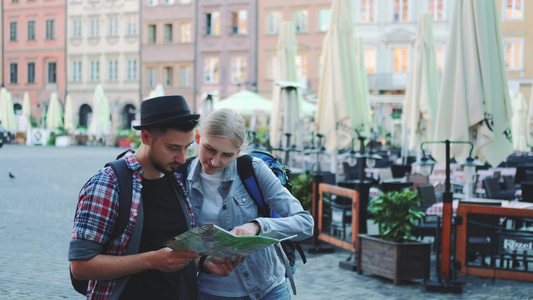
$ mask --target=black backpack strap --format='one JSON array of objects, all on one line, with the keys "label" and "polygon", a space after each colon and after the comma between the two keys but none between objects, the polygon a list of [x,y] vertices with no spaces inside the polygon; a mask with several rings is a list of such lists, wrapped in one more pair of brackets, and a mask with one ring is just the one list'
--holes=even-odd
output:
[{"label": "black backpack strap", "polygon": [[115,225],[108,241],[104,247],[107,248],[113,240],[117,238],[125,229],[127,225],[129,218],[131,209],[133,185],[132,174],[126,163],[125,159],[120,159],[107,163],[106,166],[110,166],[114,171],[117,176],[118,182],[120,188],[119,197],[119,205],[118,216],[115,222]]},{"label": "black backpack strap", "polygon": [[264,198],[258,184],[258,181],[254,171],[252,163],[253,157],[250,155],[243,155],[237,158],[237,168],[239,176],[245,188],[254,201],[258,207],[258,211],[265,217],[269,217],[270,215],[269,209],[265,202],[264,203]]}]

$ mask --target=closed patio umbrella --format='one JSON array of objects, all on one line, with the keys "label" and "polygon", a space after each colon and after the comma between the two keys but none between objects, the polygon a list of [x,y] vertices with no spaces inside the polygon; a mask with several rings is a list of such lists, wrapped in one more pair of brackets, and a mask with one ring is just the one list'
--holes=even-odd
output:
[{"label": "closed patio umbrella", "polygon": [[74,126],[73,121],[73,116],[72,103],[70,95],[67,95],[65,100],[64,113],[64,127],[65,131],[70,132],[76,129]]},{"label": "closed patio umbrella", "polygon": [[58,129],[62,127],[63,127],[62,110],[62,108],[57,95],[55,92],[51,94],[49,103],[47,108],[46,115],[46,128],[49,129]]},{"label": "closed patio umbrella", "polygon": [[527,121],[526,122],[527,126],[526,127],[526,137],[528,146],[533,146],[533,89],[531,92],[529,104]]},{"label": "closed patio umbrella", "polygon": [[110,133],[110,111],[108,101],[104,93],[103,87],[100,85],[98,85],[95,90],[93,98],[93,108],[92,115],[88,129],[88,135],[94,136],[98,139],[102,138]]},{"label": "closed patio umbrella", "polygon": [[331,22],[323,42],[322,55],[322,66],[318,91],[318,101],[316,119],[317,131],[326,137],[325,146],[328,151],[335,152],[350,145],[356,129],[362,134],[368,135],[371,127],[371,118],[368,91],[366,80],[366,72],[363,65],[363,53],[362,42],[354,37],[352,17],[351,2],[343,0],[333,0],[331,8]]},{"label": "closed patio umbrella", "polygon": [[31,115],[31,106],[28,92],[25,92],[23,97],[22,110],[22,115],[27,118],[28,121]]},{"label": "closed patio umbrella", "polygon": [[[303,101],[299,90],[297,70],[295,57],[297,53],[297,43],[293,23],[286,21],[281,23],[279,36],[277,45],[276,68],[276,73],[274,77],[275,83],[272,90],[272,105],[271,120],[278,120],[275,122],[270,122],[270,143],[272,147],[278,147],[281,142],[286,142],[284,137],[285,133],[291,133],[293,138],[293,143],[301,147],[302,142],[300,121],[301,117],[301,102]],[[292,145],[285,145],[286,148]]]},{"label": "closed patio umbrella", "polygon": [[527,126],[528,108],[522,93],[520,93],[513,99],[513,109],[512,126],[513,146],[514,150],[518,152],[524,152],[528,151],[526,139]]},{"label": "closed patio umbrella", "polygon": [[[494,1],[478,0],[458,0],[456,4],[454,15],[452,21],[444,72],[440,90],[435,133],[435,140],[472,141],[475,146],[475,152],[481,161],[488,161],[492,166],[496,166],[507,158],[513,151],[511,136],[511,123],[512,111],[504,60],[504,54],[497,8]],[[452,144],[451,155],[458,161],[462,161],[469,155],[470,146],[462,144]],[[443,162],[445,155],[445,148],[438,145],[434,147],[433,154],[438,161]]]},{"label": "closed patio umbrella", "polygon": [[438,101],[438,74],[436,60],[435,46],[433,36],[433,26],[432,15],[428,14],[421,14],[419,20],[417,38],[407,86],[405,94],[405,102],[402,116],[402,120],[407,126],[408,150],[419,150],[421,142],[432,140],[434,131],[434,126]]},{"label": "closed patio umbrella", "polygon": [[13,133],[17,128],[17,124],[15,120],[14,110],[11,98],[11,93],[8,92],[6,88],[0,88],[0,120],[1,124],[4,129]]}]

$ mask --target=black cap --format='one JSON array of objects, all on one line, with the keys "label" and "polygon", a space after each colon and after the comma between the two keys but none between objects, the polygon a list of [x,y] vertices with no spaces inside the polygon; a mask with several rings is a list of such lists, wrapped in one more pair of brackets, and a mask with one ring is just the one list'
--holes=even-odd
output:
[{"label": "black cap", "polygon": [[190,109],[185,99],[182,95],[171,95],[169,96],[163,96],[147,99],[141,102],[141,124],[133,127],[138,130],[159,126],[167,124],[192,120],[198,120],[200,116],[199,114],[192,114]]}]

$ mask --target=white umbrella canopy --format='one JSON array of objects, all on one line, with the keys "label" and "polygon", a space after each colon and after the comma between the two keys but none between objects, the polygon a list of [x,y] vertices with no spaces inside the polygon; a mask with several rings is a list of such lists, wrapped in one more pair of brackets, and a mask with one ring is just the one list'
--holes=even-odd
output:
[{"label": "white umbrella canopy", "polygon": [[[507,84],[507,77],[504,62],[504,53],[497,10],[495,6],[495,1],[475,0],[458,0],[456,4],[448,45],[448,50],[439,98],[435,136],[435,140],[470,141],[475,144],[475,152],[481,161],[486,161],[495,167],[513,152],[510,124],[512,114],[511,101]],[[450,155],[460,161],[464,160],[469,153],[470,146],[462,144],[452,144]],[[433,150],[434,157],[440,161],[444,161],[445,155],[445,148],[437,144]]]},{"label": "white umbrella canopy", "polygon": [[17,124],[15,120],[14,110],[11,98],[11,93],[7,91],[8,90],[4,88],[0,88],[0,121],[3,128],[8,131],[14,132],[17,128]]},{"label": "white umbrella canopy", "polygon": [[526,123],[527,123],[526,130],[526,137],[528,146],[533,146],[533,88],[531,91],[530,99],[529,103],[528,116]]},{"label": "white umbrella canopy", "polygon": [[[280,31],[277,46],[276,69],[276,73],[274,77],[275,83],[272,92],[272,107],[271,120],[280,120],[275,122],[270,122],[270,131],[269,133],[271,146],[276,147],[282,142],[285,143],[285,133],[291,133],[293,138],[292,142],[300,147],[302,146],[302,132],[300,124],[301,114],[301,102],[304,100],[299,92],[297,69],[295,57],[297,53],[297,43],[294,28],[294,23],[285,21],[280,24]],[[284,145],[287,147],[291,145]]]},{"label": "white umbrella canopy", "polygon": [[65,131],[70,132],[74,130],[75,130],[75,128],[73,122],[73,118],[72,101],[70,95],[67,95],[65,100],[64,113],[64,127]]},{"label": "white umbrella canopy", "polygon": [[59,100],[57,95],[55,92],[51,94],[49,103],[47,108],[46,115],[46,128],[49,129],[58,129],[62,127],[63,127],[62,110],[61,103],[60,105]]},{"label": "white umbrella canopy", "polygon": [[93,108],[91,120],[88,129],[88,134],[93,136],[100,137],[110,134],[110,113],[108,101],[104,93],[103,87],[100,85],[98,85],[95,90],[93,98]]},{"label": "white umbrella canopy", "polygon": [[419,19],[418,32],[411,68],[405,95],[405,102],[402,116],[402,120],[406,125],[407,135],[409,143],[403,146],[411,150],[419,150],[421,142],[432,140],[434,132],[434,124],[436,117],[436,113],[439,93],[438,86],[438,74],[436,60],[435,46],[433,36],[433,23],[431,14],[421,14]]},{"label": "white umbrella canopy", "polygon": [[[351,12],[351,2],[343,0],[332,0],[331,22],[323,42],[322,55],[323,62],[322,67],[318,92],[318,101],[316,119],[317,131],[326,137],[325,144],[326,149],[332,152],[349,146],[356,130],[365,135],[369,135],[371,124],[371,117],[367,84],[365,84],[366,76],[362,76],[366,72],[362,63],[363,49],[354,36]],[[346,128],[348,130],[337,130],[338,127]]]},{"label": "white umbrella canopy", "polygon": [[238,113],[243,116],[250,116],[260,114],[265,114],[269,115],[272,110],[272,102],[262,97],[258,94],[250,91],[243,90],[232,95],[220,101],[215,102],[213,106],[215,110],[222,108],[229,108],[234,110]]},{"label": "white umbrella canopy", "polygon": [[25,92],[23,97],[22,110],[22,115],[28,119],[28,121],[31,115],[31,106],[28,92]]},{"label": "white umbrella canopy", "polygon": [[528,109],[523,94],[519,93],[513,100],[513,109],[512,126],[513,146],[514,150],[518,152],[524,152],[528,151],[527,143],[526,139],[527,125]]}]

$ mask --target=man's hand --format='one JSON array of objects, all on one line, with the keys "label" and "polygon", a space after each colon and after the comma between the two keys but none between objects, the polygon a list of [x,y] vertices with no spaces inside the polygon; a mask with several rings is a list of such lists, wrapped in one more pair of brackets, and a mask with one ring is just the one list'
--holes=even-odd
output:
[{"label": "man's hand", "polygon": [[177,271],[183,268],[190,262],[198,258],[199,256],[197,253],[180,251],[177,251],[167,247],[158,250],[151,253],[151,260],[152,268],[165,272],[172,272]]},{"label": "man's hand", "polygon": [[257,235],[259,234],[261,229],[258,223],[253,221],[252,222],[241,225],[234,228],[229,232],[233,233],[237,236],[252,236]]},{"label": "man's hand", "polygon": [[211,256],[208,256],[204,263],[205,269],[214,274],[220,276],[225,277],[229,275],[236,266],[245,260],[245,258],[238,257],[233,263],[229,258],[223,259]]}]

